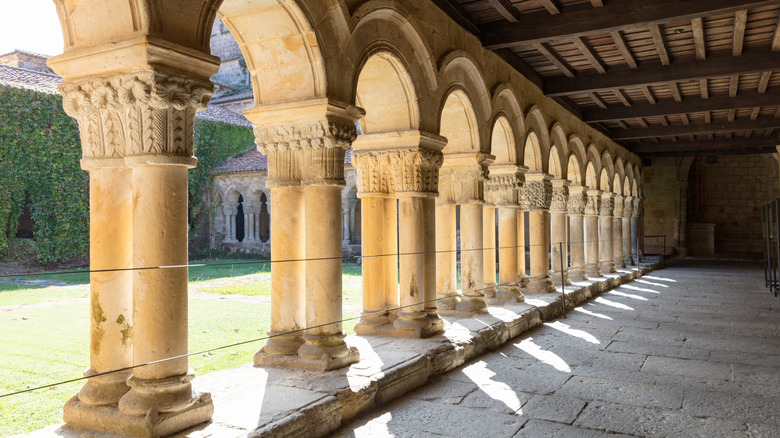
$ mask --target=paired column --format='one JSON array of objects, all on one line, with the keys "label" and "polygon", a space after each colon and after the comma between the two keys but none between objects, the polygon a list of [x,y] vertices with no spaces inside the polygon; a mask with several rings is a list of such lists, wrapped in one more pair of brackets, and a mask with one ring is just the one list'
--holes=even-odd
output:
[{"label": "paired column", "polygon": [[600,260],[600,268],[603,273],[615,273],[616,269],[614,261],[613,240],[613,223],[614,193],[604,192],[601,195],[601,206],[599,218]]},{"label": "paired column", "polygon": [[550,225],[549,210],[552,198],[552,189],[551,176],[543,173],[530,173],[526,175],[526,180],[523,190],[524,196],[530,207],[529,215],[530,277],[527,287],[527,294],[539,294],[556,291],[550,276]]},{"label": "paired column", "polygon": [[622,222],[623,218],[624,196],[615,193],[613,201],[613,224],[612,229],[613,257],[616,268],[624,268],[626,267],[623,255],[623,231]]},{"label": "paired column", "polygon": [[486,200],[497,206],[498,214],[498,248],[499,286],[495,298],[486,302],[501,305],[507,303],[522,302],[525,298],[521,292],[519,282],[521,275],[518,265],[520,251],[524,252],[524,248],[519,248],[518,237],[518,217],[519,195],[524,179],[523,175],[527,168],[513,165],[493,165],[491,169],[491,174],[484,193]]},{"label": "paired column", "polygon": [[568,242],[567,235],[567,206],[569,193],[568,188],[569,181],[558,179],[552,181],[552,195],[550,207],[551,237],[550,253],[552,269],[552,280],[555,285],[565,284],[566,285],[572,285],[568,277]]},{"label": "paired column", "polygon": [[[50,60],[52,67],[65,78],[60,87],[66,112],[78,120],[83,150],[82,166],[91,172],[91,265],[93,269],[144,268],[187,264],[188,226],[188,169],[194,167],[193,127],[195,111],[205,108],[213,86],[208,78],[216,72],[218,59],[173,45],[164,47],[138,42],[111,51],[80,55],[65,54]],[[187,267],[179,268],[96,273],[91,275],[91,365],[86,375],[108,372],[122,367],[137,366],[131,370],[105,375],[89,381],[64,407],[64,420],[73,427],[116,433],[133,433],[154,436],[169,435],[210,419],[214,409],[210,395],[194,393],[191,382],[194,376],[186,357],[170,358],[186,355],[188,319]],[[163,59],[179,67],[171,71],[147,63],[147,59]],[[112,66],[110,71],[83,76],[87,66]],[[116,73],[117,66],[108,60],[122,59],[132,72]]]},{"label": "paired column", "polygon": [[[444,138],[427,134],[407,132],[399,136],[410,146],[402,149],[378,149],[387,144],[387,134],[369,134],[362,136],[354,143],[353,162],[357,171],[359,195],[363,203],[363,245],[364,313],[355,330],[359,334],[410,337],[427,337],[443,330],[443,323],[438,315],[436,303],[435,206],[434,200],[442,158],[441,151],[445,143]],[[393,133],[397,145],[399,134]]]},{"label": "paired column", "polygon": [[638,246],[638,237],[641,236],[640,223],[639,219],[641,214],[642,198],[636,197],[633,200],[633,207],[631,217],[631,244],[632,252],[636,258],[636,262],[639,263],[640,257],[640,249]]},{"label": "paired column", "polygon": [[631,220],[633,209],[633,197],[627,195],[624,199],[624,204],[622,220],[622,232],[623,240],[622,238],[624,263],[626,265],[635,265],[632,253],[632,248],[631,239],[632,233]]},{"label": "paired column", "polygon": [[496,264],[496,208],[494,203],[488,203],[486,195],[486,202],[483,207],[483,273],[484,275],[483,279],[485,299],[487,303],[496,302],[496,288],[497,284],[496,279],[497,275]]},{"label": "paired column", "polygon": [[586,197],[585,188],[581,186],[570,186],[567,206],[569,219],[570,257],[569,278],[573,281],[581,281],[589,279],[586,273],[585,244],[584,216],[586,204]]},{"label": "paired column", "polygon": [[[356,135],[354,122],[363,114],[353,106],[332,104],[325,99],[314,99],[310,101],[258,107],[249,110],[244,114],[256,125],[255,134],[258,150],[268,156],[268,187],[271,193],[273,235],[271,240],[272,278],[272,319],[269,334],[273,336],[255,356],[254,363],[259,366],[287,366],[322,371],[344,367],[359,360],[357,349],[346,346],[342,330],[341,187],[345,184],[343,162],[345,152]],[[290,331],[305,329],[302,336],[298,333],[284,334]]]},{"label": "paired column", "polygon": [[228,204],[223,206],[223,210],[225,217],[225,239],[222,241],[225,243],[237,243],[236,232],[236,217],[238,213],[238,209],[236,205],[230,205]]},{"label": "paired column", "polygon": [[584,223],[586,254],[586,275],[590,278],[600,277],[603,275],[600,264],[600,251],[601,245],[599,233],[599,216],[601,209],[601,190],[589,189],[586,193],[586,203],[584,213]]}]

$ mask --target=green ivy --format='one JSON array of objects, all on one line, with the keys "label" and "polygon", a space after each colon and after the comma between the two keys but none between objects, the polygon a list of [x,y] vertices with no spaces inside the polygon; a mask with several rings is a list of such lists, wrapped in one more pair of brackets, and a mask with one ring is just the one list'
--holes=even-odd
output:
[{"label": "green ivy", "polygon": [[38,262],[44,264],[85,257],[88,249],[88,176],[79,166],[81,151],[77,123],[63,112],[60,96],[16,88],[0,86],[0,256],[7,250],[9,237],[14,237],[19,217],[23,211],[25,199],[29,199],[31,215],[34,221],[35,251]]}]

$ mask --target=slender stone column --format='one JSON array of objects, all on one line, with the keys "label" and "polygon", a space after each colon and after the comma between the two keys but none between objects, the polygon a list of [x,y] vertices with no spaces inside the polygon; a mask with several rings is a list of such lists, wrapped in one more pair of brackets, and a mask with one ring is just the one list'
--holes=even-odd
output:
[{"label": "slender stone column", "polygon": [[457,264],[456,217],[456,204],[438,199],[435,216],[436,224],[436,268],[438,308],[440,313],[446,315],[454,314],[456,306],[460,299],[457,292],[457,273],[456,268]]},{"label": "slender stone column", "polygon": [[224,205],[223,210],[226,217],[225,226],[225,236],[224,243],[236,243],[236,234],[235,230],[236,224],[237,206],[232,205],[228,205]]},{"label": "slender stone column", "polygon": [[599,220],[600,259],[600,268],[603,273],[612,273],[616,272],[613,251],[613,225],[614,193],[603,192],[601,196],[601,206]]},{"label": "slender stone column", "polygon": [[581,186],[569,186],[569,197],[567,205],[569,220],[570,254],[571,259],[569,271],[569,278],[573,281],[580,281],[587,280],[585,254],[585,244],[584,221],[583,215],[585,211],[586,203],[585,189]]},{"label": "slender stone column", "polygon": [[499,285],[495,303],[488,301],[489,304],[500,304],[524,301],[524,297],[517,283],[520,277],[520,273],[518,269],[518,245],[517,222],[519,202],[519,195],[524,179],[523,174],[527,168],[510,165],[493,165],[491,169],[491,175],[488,184],[485,189],[485,197],[498,207],[498,223]]},{"label": "slender stone column", "polygon": [[585,240],[586,250],[586,275],[590,278],[600,277],[603,275],[600,265],[600,249],[601,245],[599,233],[599,215],[601,207],[601,190],[589,189],[586,193],[586,203],[584,215]]},{"label": "slender stone column", "polygon": [[623,236],[622,223],[624,199],[622,195],[616,194],[614,195],[612,231],[613,258],[616,268],[625,268],[625,262],[623,256]]},{"label": "slender stone column", "polygon": [[[518,274],[518,286],[525,288],[530,280],[526,273],[527,271],[526,242],[525,234],[526,226],[525,226],[528,207],[525,202],[521,202],[518,208],[516,221],[517,231],[517,240],[518,250],[517,254]],[[519,193],[523,193],[522,188]]]},{"label": "slender stone column", "polygon": [[[383,242],[384,246],[381,259],[383,266],[384,278],[383,288],[385,292],[385,304],[388,308],[394,309],[400,306],[398,278],[399,273],[398,268],[398,218],[397,199],[394,197],[388,197],[383,200],[384,212],[382,218],[382,224],[384,236]],[[392,309],[390,313],[390,320],[395,318],[397,311]]]},{"label": "slender stone column", "polygon": [[550,245],[550,253],[552,269],[552,281],[556,286],[561,284],[572,285],[568,277],[568,257],[567,230],[566,226],[567,218],[568,188],[568,181],[557,179],[552,181],[552,195],[550,207],[551,238]]},{"label": "slender stone column", "polygon": [[384,273],[385,263],[381,255],[385,254],[385,239],[383,219],[384,215],[384,197],[371,194],[361,194],[362,208],[362,228],[365,238],[362,243],[362,256],[363,312],[360,322],[354,327],[357,334],[365,335],[376,334],[376,328],[390,323],[386,311]]},{"label": "slender stone column", "polygon": [[393,324],[400,334],[409,337],[425,337],[431,334],[432,326],[423,302],[425,287],[425,242],[424,201],[422,197],[404,196],[399,199],[399,227],[401,231],[399,236],[400,286],[400,303],[403,308],[398,311],[398,317]]},{"label": "slender stone column", "polygon": [[[436,248],[436,209],[435,196],[423,197],[423,213],[424,233],[423,237],[425,250],[423,258],[424,274],[425,277],[423,298],[425,302],[424,307],[432,326],[431,330],[435,332],[442,331],[444,325],[438,313],[437,288],[437,278],[436,265],[437,261]],[[432,178],[432,181],[438,182],[438,178]]]},{"label": "slender stone column", "polygon": [[461,301],[456,308],[459,314],[463,316],[469,316],[487,311],[482,290],[484,277],[483,252],[483,208],[481,203],[472,202],[467,204],[461,204],[460,211],[460,232],[461,270],[462,274],[461,281],[463,295]]},{"label": "slender stone column", "polygon": [[351,233],[349,221],[349,204],[347,200],[342,200],[342,244],[345,246],[351,244],[350,237]]},{"label": "slender stone column", "polygon": [[496,206],[491,204],[485,204],[483,208],[483,276],[484,292],[486,302],[496,301],[496,275],[497,277],[496,267]]},{"label": "slender stone column", "polygon": [[627,195],[624,199],[624,204],[622,221],[623,249],[624,265],[634,265],[634,259],[632,255],[631,234],[632,236],[631,219],[633,208],[633,197]]},{"label": "slender stone column", "polygon": [[631,242],[632,252],[635,258],[637,263],[639,263],[640,257],[640,249],[638,246],[638,237],[641,236],[640,226],[640,210],[642,206],[642,199],[636,196],[633,200],[633,204],[631,220]]},{"label": "slender stone column", "polygon": [[530,204],[529,220],[530,234],[529,232],[530,244],[531,271],[527,294],[535,294],[546,293],[556,291],[550,276],[550,245],[549,210],[552,198],[552,189],[551,176],[541,173],[527,173],[524,189],[525,197]]}]

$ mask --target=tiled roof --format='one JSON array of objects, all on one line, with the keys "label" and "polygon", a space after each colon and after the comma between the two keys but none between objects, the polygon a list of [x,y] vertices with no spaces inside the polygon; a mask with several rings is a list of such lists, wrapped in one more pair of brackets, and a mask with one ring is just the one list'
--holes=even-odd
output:
[{"label": "tiled roof", "polygon": [[[267,156],[260,153],[254,147],[234,157],[229,159],[221,166],[213,170],[211,173],[216,175],[223,174],[267,171],[268,166],[267,163]],[[350,147],[345,154],[345,165],[351,165],[351,158],[352,150]]]},{"label": "tiled roof", "polygon": [[253,99],[253,93],[252,89],[240,92],[233,94],[229,94],[221,96],[217,98],[212,99],[212,102],[216,104],[221,103],[231,102],[240,100]]},{"label": "tiled roof", "polygon": [[54,94],[58,93],[57,86],[62,80],[59,76],[38,71],[15,67],[4,65],[0,65],[0,85],[31,90],[50,94]]},{"label": "tiled roof", "polygon": [[238,126],[253,127],[253,125],[245,118],[240,114],[218,106],[210,105],[207,109],[196,113],[196,118],[206,120],[221,122]]}]

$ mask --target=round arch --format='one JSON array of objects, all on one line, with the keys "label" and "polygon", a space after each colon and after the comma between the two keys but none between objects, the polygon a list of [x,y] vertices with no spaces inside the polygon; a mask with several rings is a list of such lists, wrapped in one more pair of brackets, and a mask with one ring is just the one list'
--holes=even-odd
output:
[{"label": "round arch", "polygon": [[550,152],[547,167],[547,172],[553,176],[558,179],[564,179],[564,174],[560,159],[560,155],[558,149],[558,145],[553,145],[550,150]]},{"label": "round arch", "polygon": [[440,112],[440,135],[447,137],[447,144],[442,152],[446,154],[469,152],[480,152],[480,146],[479,129],[476,115],[470,99],[464,90],[456,88],[452,90],[447,95]]},{"label": "round arch", "polygon": [[596,167],[593,162],[588,162],[586,166],[585,177],[585,185],[592,189],[599,189],[599,181],[597,175]]},{"label": "round arch", "polygon": [[[535,105],[527,109],[525,118],[528,136],[532,131],[536,136],[537,154],[540,163],[544,163],[545,167],[547,165],[550,143],[549,131],[547,127],[547,123],[545,117],[540,109]],[[546,172],[548,170],[543,167],[539,167],[537,170]],[[527,140],[523,145],[528,145]],[[529,165],[524,163],[527,167]]]},{"label": "round arch", "polygon": [[[456,88],[461,89],[469,98],[471,110],[474,115],[474,126],[478,139],[477,143],[482,147],[477,151],[487,153],[490,146],[489,137],[489,128],[488,124],[492,113],[491,108],[490,95],[480,69],[468,53],[461,50],[453,50],[444,55],[439,62],[439,69],[440,73],[439,80],[441,94],[445,103]],[[439,132],[446,132],[445,128],[440,125]],[[441,116],[438,122],[442,123],[445,119]]]},{"label": "round arch", "polygon": [[527,133],[523,151],[524,149],[524,156],[522,165],[528,167],[528,171],[542,171],[542,157],[540,143],[535,131],[532,130]]},{"label": "round arch", "polygon": [[409,73],[404,62],[393,53],[386,50],[380,50],[370,55],[362,65],[356,84],[355,99],[357,105],[363,108],[366,112],[365,116],[359,121],[362,133],[392,132],[412,130],[418,129],[420,124],[420,113],[417,104],[417,95],[412,78]]},{"label": "round arch", "polygon": [[572,184],[579,185],[584,185],[583,174],[579,158],[575,153],[571,153],[567,161],[566,175],[566,179],[570,181]]},{"label": "round arch", "polygon": [[493,89],[492,105],[493,109],[496,114],[505,116],[508,120],[513,133],[513,144],[516,146],[513,155],[516,159],[510,164],[519,164],[519,159],[522,155],[522,151],[517,147],[523,144],[522,133],[525,133],[525,123],[522,109],[516,95],[511,86],[505,83],[500,83]]},{"label": "round arch", "polygon": [[500,114],[496,119],[493,128],[491,138],[491,154],[496,157],[494,163],[502,165],[507,164],[517,164],[515,137],[511,125],[506,115]]}]

